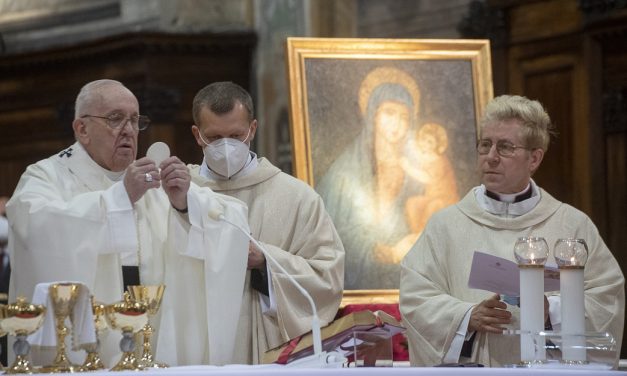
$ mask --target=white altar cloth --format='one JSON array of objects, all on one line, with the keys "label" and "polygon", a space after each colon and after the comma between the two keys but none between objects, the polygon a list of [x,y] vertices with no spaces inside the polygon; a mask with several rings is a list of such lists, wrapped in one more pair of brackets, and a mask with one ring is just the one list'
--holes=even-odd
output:
[{"label": "white altar cloth", "polygon": [[622,371],[598,370],[546,369],[510,368],[447,367],[373,367],[320,369],[306,368],[291,368],[275,365],[259,365],[255,366],[243,365],[229,365],[220,367],[214,366],[195,366],[175,367],[164,369],[154,369],[137,372],[132,371],[112,372],[106,371],[83,373],[89,376],[196,376],[204,375],[217,376],[287,376],[291,375],[302,376],[402,376],[473,376],[477,375],[498,376],[538,376],[542,375],[553,376],[627,376],[627,372]]}]

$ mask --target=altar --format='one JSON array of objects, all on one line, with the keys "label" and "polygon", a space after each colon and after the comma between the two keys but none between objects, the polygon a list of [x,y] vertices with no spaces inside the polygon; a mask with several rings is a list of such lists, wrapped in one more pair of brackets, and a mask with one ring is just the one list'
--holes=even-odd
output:
[{"label": "altar", "polygon": [[90,372],[89,376],[126,376],[130,375],[139,376],[198,376],[202,375],[255,376],[286,376],[290,375],[307,376],[367,376],[371,375],[386,376],[451,376],[464,375],[509,376],[534,376],[538,375],[559,376],[594,376],[598,375],[611,376],[627,376],[627,371],[589,370],[554,369],[504,368],[454,367],[375,367],[341,368],[318,369],[312,368],[293,368],[275,365],[259,365],[255,366],[243,365],[229,365],[227,366],[195,366],[175,367],[164,369],[156,369],[137,372],[133,371],[113,372],[104,371]]}]

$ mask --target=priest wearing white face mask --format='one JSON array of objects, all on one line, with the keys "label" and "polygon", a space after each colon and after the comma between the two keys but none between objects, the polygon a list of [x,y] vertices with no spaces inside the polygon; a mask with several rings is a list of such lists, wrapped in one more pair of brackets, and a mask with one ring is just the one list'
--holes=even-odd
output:
[{"label": "priest wearing white face mask", "polygon": [[248,149],[250,148],[251,132],[253,135],[256,128],[256,120],[253,120],[247,129],[246,134],[234,134],[230,137],[212,136],[208,140],[199,132],[193,132],[204,145],[203,151],[205,164],[202,165],[207,175],[213,177],[217,180],[229,180],[246,168],[247,171],[254,170],[258,163],[257,159],[252,156],[256,155]]},{"label": "priest wearing white face mask", "polygon": [[[238,198],[248,205],[248,217],[251,233],[312,296],[317,305],[321,325],[325,325],[333,320],[341,300],[344,280],[344,249],[320,196],[307,184],[284,173],[264,158],[259,158],[249,148],[257,129],[251,97],[242,87],[230,82],[216,82],[200,90],[193,101],[193,115],[195,123],[192,127],[192,132],[199,146],[203,149],[204,159],[201,165],[190,165],[192,180],[199,185],[209,187],[214,191]],[[232,362],[254,364],[259,363],[265,350],[272,348],[311,329],[311,313],[306,299],[283,274],[270,263],[266,263],[265,256],[250,243],[248,265],[239,324],[237,345],[239,350]]]},{"label": "priest wearing white face mask", "polygon": [[[219,208],[231,220],[246,226],[246,207],[238,201],[192,184],[188,168],[175,156],[167,158],[158,165],[146,156],[136,160],[138,135],[148,124],[147,118],[139,114],[139,104],[133,93],[116,80],[98,80],[86,84],[77,95],[73,125],[76,142],[66,149],[28,167],[6,207],[10,225],[9,252],[13,269],[10,286],[10,302],[23,295],[30,300],[38,283],[69,280],[83,282],[96,300],[109,304],[120,300],[127,284],[166,285],[159,315],[151,322],[156,330],[153,346],[159,360],[174,365],[213,363],[224,364],[231,360],[237,326],[230,318],[239,313],[248,240],[228,225],[209,219],[204,213]],[[119,358],[120,332],[111,330],[100,336],[102,360],[110,368]],[[50,364],[56,352],[54,342],[42,340],[30,352],[36,365]],[[69,353],[73,363],[83,363],[84,350]],[[122,270],[134,270],[138,280],[132,282]]]}]

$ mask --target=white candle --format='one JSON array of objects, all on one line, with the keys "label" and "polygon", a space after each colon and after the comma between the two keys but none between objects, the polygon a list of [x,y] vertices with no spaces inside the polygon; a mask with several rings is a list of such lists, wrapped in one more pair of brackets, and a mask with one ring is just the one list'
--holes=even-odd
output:
[{"label": "white candle", "polygon": [[556,262],[560,270],[560,290],[561,308],[562,362],[568,364],[579,364],[586,363],[585,313],[584,290],[584,268],[588,255],[587,245],[584,239],[566,238],[557,240],[554,247],[554,254]]},{"label": "white candle", "polygon": [[532,363],[543,362],[546,360],[545,337],[536,334],[544,330],[544,265],[519,265],[520,277],[520,304],[521,338],[521,361],[524,363]]},{"label": "white candle", "polygon": [[573,362],[578,363],[586,362],[585,319],[584,286],[584,268],[577,266],[572,267],[562,266],[560,269],[560,281],[561,313],[562,321],[561,325],[562,341],[562,359],[564,363],[569,363]]},{"label": "white candle", "polygon": [[545,337],[538,334],[544,330],[544,265],[548,256],[548,245],[543,237],[522,237],[517,239],[514,248],[514,255],[519,266],[520,284],[521,362],[525,364],[542,363],[546,362]]}]

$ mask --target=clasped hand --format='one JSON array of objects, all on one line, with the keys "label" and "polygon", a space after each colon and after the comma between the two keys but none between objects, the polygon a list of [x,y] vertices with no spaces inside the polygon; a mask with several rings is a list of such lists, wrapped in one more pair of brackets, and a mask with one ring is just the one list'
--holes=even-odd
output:
[{"label": "clasped hand", "polygon": [[[484,300],[473,308],[471,314],[468,327],[468,332],[485,332],[501,334],[504,329],[502,325],[506,325],[511,323],[511,312],[507,311],[507,305],[500,298],[500,294],[495,294],[488,299]],[[549,319],[549,304],[548,299],[544,295],[544,314],[545,324]]]},{"label": "clasped hand", "polygon": [[247,270],[258,269],[262,269],[265,265],[266,260],[264,254],[251,242],[249,242],[248,258],[247,265]]},{"label": "clasped hand", "polygon": [[468,327],[468,332],[482,332],[495,333],[499,334],[503,332],[503,326],[511,323],[511,312],[507,311],[507,307],[506,303],[502,302],[499,294],[495,294],[488,299],[482,301],[472,309]]},{"label": "clasped hand", "polygon": [[187,209],[187,193],[190,187],[191,177],[186,165],[177,157],[173,156],[166,159],[160,164],[158,169],[153,160],[146,157],[137,160],[127,168],[124,183],[126,190],[130,200],[133,204],[138,200],[150,189],[162,186],[169,199],[172,206],[180,210]]}]

